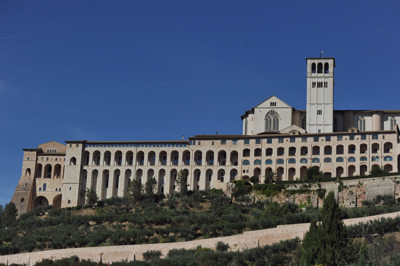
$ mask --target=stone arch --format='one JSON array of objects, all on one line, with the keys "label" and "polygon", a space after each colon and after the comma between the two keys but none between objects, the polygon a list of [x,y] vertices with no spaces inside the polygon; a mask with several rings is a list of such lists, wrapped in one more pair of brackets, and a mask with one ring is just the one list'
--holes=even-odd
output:
[{"label": "stone arch", "polygon": [[344,149],[343,145],[337,145],[336,148],[336,154],[344,154]]},{"label": "stone arch", "polygon": [[245,157],[250,157],[250,149],[244,149],[242,153],[242,156]]},{"label": "stone arch", "polygon": [[171,194],[175,191],[176,185],[175,185],[178,173],[176,169],[172,169],[170,172],[170,182],[169,193]]},{"label": "stone arch", "polygon": [[260,181],[261,175],[261,169],[257,167],[255,168],[254,168],[253,172],[253,176],[257,176],[259,179]]},{"label": "stone arch", "polygon": [[44,178],[51,178],[52,170],[52,165],[48,164],[46,164],[44,170]]},{"label": "stone arch", "polygon": [[136,158],[137,162],[138,165],[143,166],[144,164],[144,153],[143,151],[139,151],[137,154]]},{"label": "stone arch", "polygon": [[54,174],[53,178],[57,178],[57,179],[61,177],[61,166],[60,164],[56,164],[54,167]]},{"label": "stone arch", "polygon": [[96,166],[99,166],[100,164],[100,157],[101,159],[100,151],[97,150],[93,152],[92,164]]},{"label": "stone arch", "polygon": [[122,164],[122,152],[119,150],[115,152],[114,157],[114,165],[121,166]]},{"label": "stone arch", "polygon": [[209,165],[209,166],[214,165],[214,152],[210,150],[206,152],[206,164]]},{"label": "stone arch", "polygon": [[238,172],[236,169],[231,169],[230,174],[230,182],[232,182],[236,179]]},{"label": "stone arch", "polygon": [[284,168],[282,167],[278,167],[277,170],[277,179],[278,181],[282,181],[284,173]]},{"label": "stone arch", "polygon": [[390,153],[392,151],[393,145],[391,142],[387,142],[385,143],[384,144],[384,153]]},{"label": "stone arch", "polygon": [[324,73],[327,74],[329,73],[329,64],[327,61],[324,65]]},{"label": "stone arch", "polygon": [[222,166],[226,165],[227,155],[225,150],[222,150],[218,152],[218,165]]},{"label": "stone arch", "polygon": [[35,172],[35,178],[41,178],[42,176],[42,164],[38,163],[40,164],[37,164]]},{"label": "stone arch", "polygon": [[89,151],[84,151],[83,158],[83,165],[87,165],[85,166],[89,165],[89,158],[90,154]]},{"label": "stone arch", "polygon": [[393,170],[393,166],[390,164],[386,164],[385,166],[384,164],[384,169],[385,173],[391,173]]},{"label": "stone arch", "polygon": [[323,65],[320,61],[317,66],[317,73],[323,73]]},{"label": "stone arch", "polygon": [[129,166],[132,166],[133,164],[133,153],[132,151],[128,151],[125,156],[126,159],[124,160],[126,161],[125,164]]},{"label": "stone arch", "polygon": [[224,182],[225,170],[223,169],[219,169],[218,172],[217,179],[222,182]]},{"label": "stone arch", "polygon": [[206,172],[205,184],[205,188],[206,190],[210,189],[212,180],[213,171],[210,169],[209,168]]},{"label": "stone arch", "polygon": [[[108,166],[112,165],[111,164],[111,152],[109,151],[105,151],[104,156],[104,161],[103,165]],[[100,158],[99,156],[99,160],[100,162]]]},{"label": "stone arch", "polygon": [[312,151],[312,155],[319,155],[320,153],[320,147],[318,146],[313,146]]},{"label": "stone arch", "polygon": [[49,204],[49,203],[48,199],[44,196],[41,196],[37,197],[34,201],[34,205],[33,203],[34,208],[48,206]]},{"label": "stone arch", "polygon": [[161,151],[159,154],[159,161],[160,165],[165,166],[166,166],[167,162],[167,152],[165,151]]},{"label": "stone arch", "polygon": [[136,177],[135,175],[136,180],[142,183],[143,171],[142,169],[137,169],[136,172]]},{"label": "stone arch", "polygon": [[343,177],[342,176],[344,172],[344,171],[343,167],[337,167],[336,170],[336,177],[341,178],[339,177]]},{"label": "stone arch", "polygon": [[354,165],[350,165],[349,167],[348,165],[348,176],[350,177],[354,176],[356,169]]},{"label": "stone arch", "polygon": [[199,190],[200,188],[199,183],[200,185],[201,171],[200,169],[196,169],[195,171],[194,169],[193,184],[193,190]]},{"label": "stone arch", "polygon": [[183,163],[185,166],[189,166],[190,164],[190,152],[189,150],[185,150],[183,153],[182,157]]},{"label": "stone arch", "polygon": [[[118,194],[118,189],[120,185],[120,183],[119,185],[121,172],[119,169],[115,169],[113,174],[112,193],[112,197],[116,197]],[[122,164],[122,160],[121,158],[121,162]]]},{"label": "stone arch", "polygon": [[100,200],[103,200],[107,198],[107,190],[109,187],[109,179],[110,173],[109,175],[109,170],[103,170],[102,179],[102,186],[100,192]]},{"label": "stone arch", "polygon": [[128,170],[125,170],[124,180],[123,189],[123,197],[126,197],[128,193],[128,191],[129,185],[131,181],[132,171],[131,169],[126,169]]},{"label": "stone arch", "polygon": [[158,193],[160,194],[164,193],[164,189],[165,179],[166,172],[165,169],[161,169],[159,170],[157,186],[158,186]]},{"label": "stone arch", "polygon": [[296,169],[294,168],[289,168],[288,173],[288,179],[289,181],[293,181],[295,177],[296,173]]},{"label": "stone arch", "polygon": [[70,165],[76,165],[76,158],[74,157],[73,156],[70,160]]},{"label": "stone arch", "polygon": [[366,176],[367,174],[367,165],[361,165],[360,168],[360,176]]},{"label": "stone arch", "polygon": [[302,166],[300,169],[300,179],[305,179],[306,177],[307,167],[306,166]]},{"label": "stone arch", "polygon": [[150,151],[148,154],[148,165],[153,166],[155,165],[156,159],[156,153],[154,151]]},{"label": "stone arch", "polygon": [[238,165],[238,152],[236,151],[232,151],[230,155],[230,164],[236,166]]},{"label": "stone arch", "polygon": [[98,169],[97,171],[96,169],[92,171],[91,182],[91,189],[95,191],[96,193],[97,189],[97,185],[98,173]]},{"label": "stone arch", "polygon": [[202,164],[202,152],[200,150],[196,150],[198,151],[195,151],[194,156],[195,165],[197,166],[201,166]]},{"label": "stone arch", "polygon": [[179,152],[175,150],[171,152],[171,164],[177,166],[179,163]]},{"label": "stone arch", "polygon": [[31,169],[29,168],[28,167],[25,171],[25,175],[30,176],[31,174]]},{"label": "stone arch", "polygon": [[328,145],[324,147],[324,155],[331,155],[332,153],[332,147],[329,145]]},{"label": "stone arch", "polygon": [[53,204],[52,204],[54,208],[59,209],[61,208],[62,196],[62,194],[60,194],[56,195],[53,199]]}]

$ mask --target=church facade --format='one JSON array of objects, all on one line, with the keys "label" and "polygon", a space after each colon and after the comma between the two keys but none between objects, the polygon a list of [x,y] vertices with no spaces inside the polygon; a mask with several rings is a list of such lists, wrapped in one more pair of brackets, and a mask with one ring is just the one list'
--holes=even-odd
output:
[{"label": "church facade", "polygon": [[38,206],[50,204],[56,207],[72,207],[85,204],[85,191],[90,188],[95,190],[100,200],[118,196],[122,197],[127,195],[127,189],[130,181],[136,179],[144,183],[150,178],[155,177],[157,181],[157,192],[168,194],[176,190],[176,179],[179,171],[184,170],[191,190],[201,190],[215,188],[227,189],[230,182],[236,179],[246,179],[252,176],[259,176],[261,183],[269,172],[275,172],[277,180],[293,180],[303,178],[308,167],[317,166],[327,177],[366,176],[373,167],[378,166],[388,172],[400,172],[400,151],[398,121],[400,121],[400,111],[376,110],[334,110],[334,78],[335,58],[307,58],[307,110],[297,110],[275,96],[269,98],[242,115],[243,130],[241,135],[197,135],[181,141],[68,141],[64,144],[53,142],[42,144],[33,149],[24,149],[21,177],[12,199],[21,214]]}]

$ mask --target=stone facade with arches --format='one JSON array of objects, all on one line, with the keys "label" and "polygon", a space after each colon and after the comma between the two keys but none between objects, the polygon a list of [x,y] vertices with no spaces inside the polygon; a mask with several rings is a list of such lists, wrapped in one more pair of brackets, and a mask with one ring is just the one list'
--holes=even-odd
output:
[{"label": "stone facade with arches", "polygon": [[[400,111],[375,110],[371,111],[361,110],[329,111],[333,104],[329,95],[333,90],[333,80],[334,58],[307,58],[307,111],[296,110],[275,96],[269,98],[242,115],[243,125],[242,135],[197,135],[181,141],[66,141],[66,145],[55,142],[45,143],[34,149],[24,149],[22,172],[21,177],[12,199],[21,214],[37,206],[50,204],[56,207],[71,207],[85,204],[85,191],[90,188],[95,190],[100,200],[109,198],[126,196],[129,183],[135,178],[144,184],[149,178],[155,177],[157,181],[156,193],[170,194],[177,189],[176,179],[181,169],[188,177],[189,190],[205,190],[213,188],[227,188],[234,179],[247,179],[257,175],[262,183],[268,173],[275,172],[277,180],[292,180],[304,178],[307,168],[315,166],[325,173],[325,177],[366,176],[374,166],[379,166],[387,172],[400,172],[400,144],[398,122],[400,119]],[[320,116],[318,106],[322,106],[323,119],[311,119],[309,115]]]}]

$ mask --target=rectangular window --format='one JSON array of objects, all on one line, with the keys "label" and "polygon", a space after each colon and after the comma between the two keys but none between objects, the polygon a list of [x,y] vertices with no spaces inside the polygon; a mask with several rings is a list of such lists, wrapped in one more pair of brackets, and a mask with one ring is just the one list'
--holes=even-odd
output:
[{"label": "rectangular window", "polygon": [[267,139],[267,144],[272,144],[272,139],[270,138]]},{"label": "rectangular window", "polygon": [[244,144],[249,144],[249,139],[245,139],[244,142]]},{"label": "rectangular window", "polygon": [[270,102],[270,106],[273,107],[277,106],[276,105],[276,102]]},{"label": "rectangular window", "polygon": [[256,144],[261,144],[261,139],[256,139]]},{"label": "rectangular window", "polygon": [[226,144],[226,140],[221,140],[221,144],[224,145]]},{"label": "rectangular window", "polygon": [[200,145],[200,143],[202,142],[198,141],[198,145]]},{"label": "rectangular window", "polygon": [[314,138],[314,142],[319,142],[319,137],[315,136]]},{"label": "rectangular window", "polygon": [[237,140],[232,140],[232,144],[235,145],[237,145]]},{"label": "rectangular window", "polygon": [[284,141],[284,140],[281,136],[278,140],[278,143],[283,143]]},{"label": "rectangular window", "polygon": [[312,88],[315,88],[316,84],[316,82],[312,82]]},{"label": "rectangular window", "polygon": [[349,138],[350,140],[354,140],[354,135],[350,135]]},{"label": "rectangular window", "polygon": [[302,137],[302,142],[307,142],[307,137]]},{"label": "rectangular window", "polygon": [[326,136],[325,139],[327,142],[331,141],[331,136]]},{"label": "rectangular window", "polygon": [[338,135],[337,137],[337,141],[342,141],[343,140],[343,136],[342,135]]},{"label": "rectangular window", "polygon": [[290,137],[290,141],[291,143],[295,143],[295,137]]},{"label": "rectangular window", "polygon": [[372,137],[373,140],[377,140],[378,138],[378,134],[373,134]]},{"label": "rectangular window", "polygon": [[361,140],[366,140],[366,134],[361,134]]},{"label": "rectangular window", "polygon": [[322,115],[322,110],[317,110],[317,115]]}]

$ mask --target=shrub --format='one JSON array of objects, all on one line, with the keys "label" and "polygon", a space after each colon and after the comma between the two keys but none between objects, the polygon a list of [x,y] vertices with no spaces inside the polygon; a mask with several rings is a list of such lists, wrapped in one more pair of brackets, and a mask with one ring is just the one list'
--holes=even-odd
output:
[{"label": "shrub", "polygon": [[224,252],[228,250],[229,248],[229,244],[225,243],[221,241],[220,241],[216,243],[216,250],[219,251]]},{"label": "shrub", "polygon": [[143,256],[144,260],[149,261],[156,259],[156,258],[159,259],[162,255],[161,251],[157,250],[151,250],[149,251],[148,251],[144,253],[143,252]]}]

